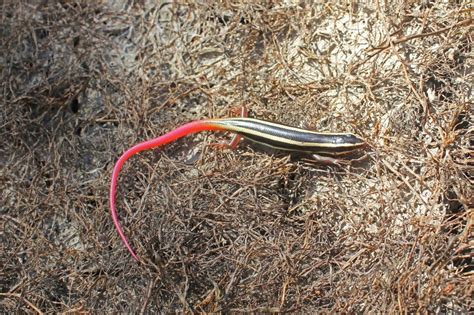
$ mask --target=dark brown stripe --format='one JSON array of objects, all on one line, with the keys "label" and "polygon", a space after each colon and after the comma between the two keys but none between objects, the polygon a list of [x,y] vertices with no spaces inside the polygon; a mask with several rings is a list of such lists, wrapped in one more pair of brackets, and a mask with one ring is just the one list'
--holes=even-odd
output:
[{"label": "dark brown stripe", "polygon": [[[345,147],[343,146],[330,147],[318,146],[318,143],[314,143],[310,146],[301,146],[293,144],[288,143],[283,141],[277,141],[262,137],[249,133],[241,133],[245,138],[260,144],[268,146],[277,149],[281,150],[298,152],[317,153],[322,153],[324,152],[328,154],[335,155],[347,153],[351,152],[357,149],[363,147],[364,143],[359,144]],[[332,137],[342,137],[340,136],[329,136]]]}]

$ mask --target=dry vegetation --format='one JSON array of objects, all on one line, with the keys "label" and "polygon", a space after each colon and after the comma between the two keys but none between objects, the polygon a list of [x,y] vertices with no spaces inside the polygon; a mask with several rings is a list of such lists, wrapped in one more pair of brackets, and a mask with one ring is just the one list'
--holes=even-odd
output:
[{"label": "dry vegetation", "polygon": [[[0,312],[172,312],[282,311],[369,312],[441,312],[473,310],[473,120],[473,38],[472,7],[469,1],[401,1],[358,4],[342,1],[337,4],[312,5],[291,1],[256,4],[226,1],[214,4],[192,1],[172,4],[137,1],[84,2],[76,1],[2,1],[1,18],[0,215]],[[136,264],[121,244],[108,212],[108,188],[111,171],[118,156],[131,145],[161,134],[187,121],[208,117],[225,117],[234,106],[249,106],[258,117],[323,131],[347,131],[361,134],[373,147],[368,163],[360,167],[336,168],[306,165],[299,160],[263,152],[243,143],[236,151],[220,151],[205,145],[227,136],[207,133],[188,137],[162,149],[138,155],[126,164],[119,183],[118,206],[125,231],[145,263]]]}]

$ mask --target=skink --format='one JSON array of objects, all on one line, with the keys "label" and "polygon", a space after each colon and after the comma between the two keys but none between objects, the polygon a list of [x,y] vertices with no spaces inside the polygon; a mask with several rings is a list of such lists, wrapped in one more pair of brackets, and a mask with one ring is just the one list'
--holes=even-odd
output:
[{"label": "skink", "polygon": [[154,139],[140,143],[125,151],[115,164],[112,175],[109,198],[110,204],[110,210],[114,225],[123,243],[135,260],[139,261],[139,259],[129,243],[125,235],[119,222],[115,204],[116,191],[119,173],[124,163],[132,156],[142,151],[155,148],[174,141],[184,136],[203,131],[223,131],[232,132],[249,140],[263,145],[281,150],[302,153],[315,154],[327,156],[336,157],[349,154],[366,146],[366,142],[358,136],[348,133],[320,133],[257,119],[244,117],[240,118],[233,118],[211,119],[196,121],[185,124],[168,133]]}]

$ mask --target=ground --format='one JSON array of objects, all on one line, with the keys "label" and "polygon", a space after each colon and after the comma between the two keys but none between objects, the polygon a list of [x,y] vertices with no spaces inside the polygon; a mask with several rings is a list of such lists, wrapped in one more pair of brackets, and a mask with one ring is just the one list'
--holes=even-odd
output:
[{"label": "ground", "polygon": [[[132,313],[209,312],[467,312],[473,309],[473,190],[473,101],[472,4],[468,1],[399,1],[359,4],[347,1],[318,4],[302,1],[268,1],[257,4],[237,2],[70,1],[6,1],[2,3],[1,47],[0,186],[0,313],[83,312]],[[120,220],[142,263],[135,262],[122,245],[109,214],[108,193],[112,169],[120,154],[134,144],[161,135],[190,120],[228,116],[239,106],[247,106],[255,117],[324,132],[352,132],[364,138],[370,146],[365,162],[340,167],[307,163],[298,158],[266,151],[245,142],[235,150],[220,150],[208,144],[230,138],[227,134],[205,133],[190,136],[159,149],[141,153],[127,162],[120,176],[117,197]]]}]

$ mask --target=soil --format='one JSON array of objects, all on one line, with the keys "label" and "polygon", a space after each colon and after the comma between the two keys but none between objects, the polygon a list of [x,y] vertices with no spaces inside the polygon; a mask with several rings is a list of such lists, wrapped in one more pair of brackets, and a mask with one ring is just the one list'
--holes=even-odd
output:
[{"label": "soil", "polygon": [[[321,4],[302,1],[231,2],[77,1],[4,1],[1,6],[0,193],[0,313],[140,313],[281,312],[466,313],[473,310],[473,90],[473,35],[472,4],[468,1],[397,1],[360,4],[344,1]],[[245,141],[235,150],[220,150],[208,144],[230,139],[226,133],[200,133],[134,156],[125,165],[119,179],[117,202],[120,220],[126,234],[142,261],[135,262],[122,244],[109,215],[108,196],[112,170],[119,156],[134,144],[159,136],[191,120],[232,116],[233,108],[248,107],[254,117],[323,132],[352,132],[364,138],[370,146],[363,161],[346,166],[312,164],[294,156],[262,150]]]}]

